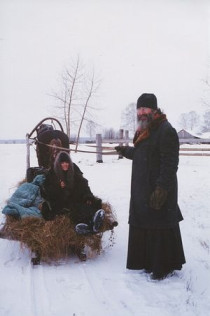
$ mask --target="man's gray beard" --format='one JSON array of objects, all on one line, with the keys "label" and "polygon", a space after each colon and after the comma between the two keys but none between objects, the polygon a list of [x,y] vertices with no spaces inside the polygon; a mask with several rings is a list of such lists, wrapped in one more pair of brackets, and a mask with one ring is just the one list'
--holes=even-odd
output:
[{"label": "man's gray beard", "polygon": [[138,129],[141,130],[145,130],[154,118],[154,114],[152,113],[146,115],[147,117],[147,119],[146,120],[142,120],[139,118],[137,118],[138,122],[137,121]]},{"label": "man's gray beard", "polygon": [[143,130],[147,128],[149,124],[148,120],[139,120],[138,123],[138,129]]}]

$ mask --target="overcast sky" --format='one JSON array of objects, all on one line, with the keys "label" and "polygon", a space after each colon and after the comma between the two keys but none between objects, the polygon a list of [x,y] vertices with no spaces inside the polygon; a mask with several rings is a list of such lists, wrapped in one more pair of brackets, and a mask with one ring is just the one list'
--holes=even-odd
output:
[{"label": "overcast sky", "polygon": [[45,117],[54,114],[55,100],[48,95],[57,90],[59,80],[64,69],[79,55],[84,64],[95,71],[101,79],[101,84],[95,104],[100,110],[97,114],[99,122],[116,129],[120,128],[122,110],[130,103],[136,101],[140,94],[147,92],[154,92],[158,99],[158,105],[163,109],[174,126],[178,128],[177,120],[180,114],[192,110],[203,111],[202,100],[205,96],[205,86],[202,81],[208,78],[209,60],[209,25],[209,5],[207,0],[29,0],[0,0],[0,139],[9,138],[24,138],[26,133],[31,131],[38,122]]}]

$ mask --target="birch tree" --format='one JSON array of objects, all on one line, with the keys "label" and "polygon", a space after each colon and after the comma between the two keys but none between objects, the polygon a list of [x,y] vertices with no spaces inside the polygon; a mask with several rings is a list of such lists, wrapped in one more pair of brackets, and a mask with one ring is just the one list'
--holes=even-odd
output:
[{"label": "birch tree", "polygon": [[[81,62],[78,56],[76,62],[73,62],[70,67],[65,69],[62,75],[61,90],[59,93],[54,93],[53,96],[58,102],[59,105],[57,107],[59,111],[60,115],[60,119],[64,122],[65,128],[66,133],[70,139],[72,132],[72,128],[77,129],[76,135],[76,149],[77,149],[81,131],[84,123],[91,115],[91,111],[96,110],[96,107],[91,106],[91,102],[96,93],[99,86],[99,82],[95,78],[94,71],[91,76],[87,74],[84,66]],[[92,118],[90,120],[94,120]]]},{"label": "birch tree", "polygon": [[95,76],[93,72],[88,84],[86,81],[87,87],[86,85],[86,90],[84,102],[83,109],[81,113],[81,118],[79,126],[77,135],[76,146],[75,151],[77,151],[82,126],[85,119],[85,117],[88,111],[88,109],[92,108],[93,109],[90,105],[91,98],[94,96],[98,89],[98,83],[95,79]]}]

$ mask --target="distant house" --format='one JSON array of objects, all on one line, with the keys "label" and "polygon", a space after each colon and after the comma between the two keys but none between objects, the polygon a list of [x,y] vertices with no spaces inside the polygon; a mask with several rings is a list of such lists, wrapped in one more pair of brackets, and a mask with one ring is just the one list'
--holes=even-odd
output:
[{"label": "distant house", "polygon": [[184,138],[184,139],[188,138],[187,139],[193,138],[191,139],[197,139],[201,138],[199,137],[193,133],[191,133],[187,131],[184,129],[180,130],[178,133],[178,137],[182,139]]},{"label": "distant house", "polygon": [[210,139],[207,135],[199,134],[199,135],[193,132],[183,129],[178,132],[179,142],[183,144],[186,143],[190,144],[201,143],[210,143]]}]

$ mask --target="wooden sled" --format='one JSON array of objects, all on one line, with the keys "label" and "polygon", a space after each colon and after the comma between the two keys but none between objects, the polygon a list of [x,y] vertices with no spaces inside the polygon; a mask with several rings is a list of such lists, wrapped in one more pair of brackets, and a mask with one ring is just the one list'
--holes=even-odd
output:
[{"label": "wooden sled", "polygon": [[[32,264],[38,264],[41,262],[39,261],[48,262],[58,261],[69,257],[76,254],[82,261],[101,253],[102,249],[102,238],[105,231],[110,231],[109,244],[111,247],[114,241],[113,230],[118,224],[112,208],[109,203],[102,203],[102,207],[105,212],[105,218],[101,229],[98,234],[79,235],[75,232],[74,225],[66,215],[58,216],[52,221],[45,221],[44,219],[35,217],[25,217],[21,219],[17,219],[11,216],[6,216],[6,220],[0,232],[0,238],[19,241],[21,246],[25,246],[31,250],[32,256],[35,255],[32,259]],[[59,121],[52,118],[46,118],[39,123],[27,136],[27,164],[26,181],[31,182],[36,175],[44,173],[49,166],[52,153],[51,148],[46,146],[48,143],[59,139],[61,142],[61,146],[68,150],[69,146],[68,136],[64,133],[61,125]],[[37,149],[38,167],[30,168],[30,160],[29,139],[36,143]],[[50,119],[51,121],[55,120],[60,127],[60,131],[56,130],[48,124],[43,124],[45,121]],[[35,131],[38,135],[33,138],[31,138]],[[54,148],[56,151],[56,146]]]},{"label": "wooden sled", "polygon": [[[6,221],[0,232],[0,237],[6,239],[20,241],[21,246],[25,246],[31,250],[32,256],[35,255],[31,262],[38,265],[41,261],[51,263],[49,262],[54,262],[71,257],[71,256],[76,254],[82,261],[100,254],[102,251],[102,238],[105,231],[110,231],[109,246],[113,246],[114,239],[113,230],[118,224],[113,214],[113,211],[109,203],[103,203],[102,206],[105,212],[105,217],[103,225],[99,233],[86,235],[78,235],[74,229],[75,226],[67,216],[58,216],[52,221],[46,221],[42,218],[30,217],[26,217],[20,220],[18,220],[11,216],[6,216]],[[85,249],[88,249],[86,254],[84,253]]]}]

